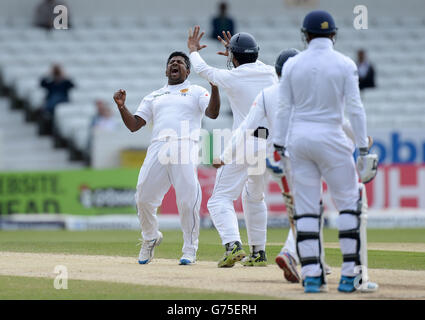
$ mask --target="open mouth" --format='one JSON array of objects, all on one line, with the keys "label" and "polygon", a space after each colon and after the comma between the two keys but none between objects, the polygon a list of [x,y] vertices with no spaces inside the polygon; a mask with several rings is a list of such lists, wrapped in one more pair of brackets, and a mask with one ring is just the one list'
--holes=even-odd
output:
[{"label": "open mouth", "polygon": [[179,75],[179,69],[176,67],[172,67],[170,71],[171,75],[174,76]]}]

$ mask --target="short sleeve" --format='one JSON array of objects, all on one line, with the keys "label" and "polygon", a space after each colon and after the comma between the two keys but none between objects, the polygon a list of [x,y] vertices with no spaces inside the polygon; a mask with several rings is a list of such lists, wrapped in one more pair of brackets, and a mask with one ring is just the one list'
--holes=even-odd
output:
[{"label": "short sleeve", "polygon": [[152,100],[148,97],[144,97],[136,111],[135,114],[136,115],[140,117],[147,122],[147,123],[152,121],[153,116],[152,105]]},{"label": "short sleeve", "polygon": [[210,99],[210,94],[205,88],[201,87],[199,87],[199,94],[198,101],[198,105],[202,113],[203,114],[208,106]]}]

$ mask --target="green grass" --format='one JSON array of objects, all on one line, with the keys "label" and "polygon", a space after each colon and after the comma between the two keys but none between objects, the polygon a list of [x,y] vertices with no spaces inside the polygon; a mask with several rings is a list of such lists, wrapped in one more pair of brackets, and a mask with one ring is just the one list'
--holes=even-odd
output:
[{"label": "green grass", "polygon": [[249,300],[274,299],[274,298],[265,296],[231,293],[211,293],[206,291],[193,289],[182,289],[169,287],[165,290],[159,286],[147,286],[119,283],[96,281],[70,280],[68,283],[68,289],[64,290],[58,290],[53,287],[53,279],[11,276],[0,276],[0,300],[68,300],[72,299],[88,300],[93,299],[104,300],[108,299],[119,300],[191,300]]},{"label": "green grass", "polygon": [[[421,228],[411,228],[407,229],[368,229],[367,236],[368,242],[395,243],[425,243],[425,229]],[[335,229],[324,229],[324,242],[338,242],[338,231]]]},{"label": "green grass", "polygon": [[[368,267],[371,268],[387,269],[402,270],[425,270],[425,253],[415,252],[390,251],[380,250],[368,250]],[[325,259],[328,264],[335,267],[341,266],[342,262],[342,258],[341,253],[339,249],[325,249]]]},{"label": "green grass", "polygon": [[[139,249],[137,243],[140,236],[139,231],[87,231],[83,232],[61,231],[0,231],[0,251],[65,253],[76,254],[126,256],[137,257]],[[369,250],[369,267],[374,268],[400,269],[411,270],[425,270],[425,253],[392,251]],[[425,229],[370,229],[368,233],[368,242],[419,243],[425,243]],[[224,252],[216,229],[201,229],[198,254],[198,260],[218,261]],[[179,259],[181,255],[182,235],[181,230],[165,230],[162,245],[155,251],[155,256],[159,258]],[[287,235],[288,229],[273,229],[268,229],[268,242],[272,244],[267,246],[267,252],[270,264],[274,263],[273,259],[278,253]],[[332,266],[340,266],[341,260],[340,249],[326,249],[326,262]],[[338,242],[337,230],[324,229],[324,242]],[[247,243],[246,230],[241,230],[242,242]]]}]

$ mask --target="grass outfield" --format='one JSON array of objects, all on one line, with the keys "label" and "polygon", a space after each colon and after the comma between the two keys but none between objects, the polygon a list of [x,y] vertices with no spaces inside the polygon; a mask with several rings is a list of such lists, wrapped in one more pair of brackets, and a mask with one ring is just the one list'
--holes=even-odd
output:
[{"label": "grass outfield", "polygon": [[0,300],[77,300],[95,299],[102,300],[106,299],[121,300],[184,300],[188,299],[205,300],[255,300],[274,299],[276,298],[266,296],[230,293],[212,293],[194,289],[182,289],[169,287],[165,290],[160,286],[147,286],[97,281],[93,281],[73,280],[69,282],[68,290],[56,290],[52,289],[52,279],[48,278],[39,278],[15,276],[0,276]]},{"label": "grass outfield", "polygon": [[[39,253],[60,253],[133,257],[137,258],[139,250],[137,245],[140,235],[138,231],[86,231],[82,232],[60,231],[1,231],[0,236],[0,251],[5,251]],[[425,253],[418,252],[374,250],[369,250],[369,268],[375,268],[409,270],[425,270]],[[369,229],[368,234],[368,243],[425,243],[425,229]],[[215,229],[201,229],[198,254],[198,260],[218,261],[223,254],[223,248],[220,244],[220,239]],[[163,243],[155,250],[155,257],[173,259],[177,260],[181,257],[182,235],[181,230],[165,230]],[[266,247],[270,265],[274,263],[274,258],[278,253],[288,233],[288,229],[268,229],[268,243],[273,244]],[[332,266],[340,266],[342,259],[340,250],[328,248],[325,251],[327,263]],[[337,230],[324,229],[324,242],[338,242]],[[241,230],[242,242],[247,243],[246,230]],[[246,251],[249,248],[245,245]]]}]

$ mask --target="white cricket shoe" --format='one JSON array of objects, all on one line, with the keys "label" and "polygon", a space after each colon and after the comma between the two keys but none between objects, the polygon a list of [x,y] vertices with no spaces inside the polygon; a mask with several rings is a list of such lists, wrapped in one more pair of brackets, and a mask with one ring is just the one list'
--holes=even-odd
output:
[{"label": "white cricket shoe", "polygon": [[349,293],[357,291],[361,292],[366,293],[376,292],[378,289],[378,284],[373,282],[368,281],[364,284],[359,284],[357,278],[358,277],[354,277],[342,276],[338,287],[338,291],[342,292]]},{"label": "white cricket shoe", "polygon": [[148,264],[152,259],[154,255],[154,247],[159,246],[163,238],[163,237],[162,233],[158,231],[158,238],[151,240],[145,241],[144,240],[139,254],[138,263],[141,264]]},{"label": "white cricket shoe", "polygon": [[196,257],[184,253],[179,262],[179,265],[190,265],[195,264],[196,260]]}]

